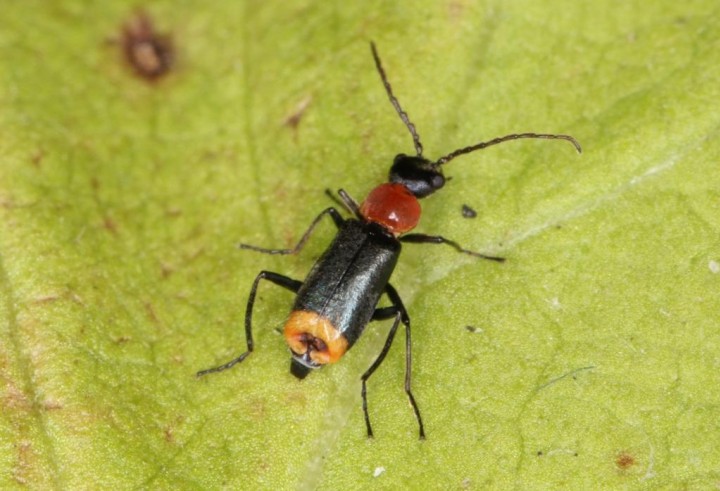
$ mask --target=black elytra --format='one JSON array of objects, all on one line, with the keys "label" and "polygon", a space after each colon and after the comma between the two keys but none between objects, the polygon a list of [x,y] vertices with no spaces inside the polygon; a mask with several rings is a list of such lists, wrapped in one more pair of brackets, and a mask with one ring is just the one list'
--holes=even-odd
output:
[{"label": "black elytra", "polygon": [[[284,335],[291,352],[290,373],[302,380],[313,370],[338,361],[355,344],[371,321],[393,319],[393,323],[379,355],[361,377],[362,408],[368,437],[373,437],[368,408],[367,381],[384,360],[392,344],[399,325],[403,323],[405,334],[405,375],[404,388],[417,421],[420,439],[425,439],[425,431],[419,408],[411,389],[411,325],[409,315],[397,291],[389,282],[401,252],[402,243],[445,244],[462,253],[502,263],[504,258],[487,255],[462,248],[458,243],[442,236],[408,232],[418,224],[421,212],[418,200],[442,188],[446,181],[441,167],[459,156],[503,142],[526,138],[567,140],[581,153],[581,146],[572,136],[559,134],[517,133],[500,137],[456,150],[434,161],[425,158],[419,134],[392,91],[375,46],[371,42],[371,50],[375,65],[390,101],[412,136],[417,155],[398,154],[390,169],[388,183],[378,185],[360,205],[342,188],[333,198],[352,214],[352,218],[345,218],[333,207],[325,209],[315,218],[293,249],[270,249],[239,243],[238,248],[269,254],[296,254],[301,251],[318,223],[326,216],[330,217],[338,230],[337,235],[302,282],[274,272],[261,271],[254,280],[246,306],[245,327],[247,350],[225,364],[198,372],[199,376],[226,370],[243,361],[254,349],[252,330],[253,309],[260,281],[265,280],[296,293],[295,301],[284,327]],[[378,303],[384,294],[390,302],[389,306],[379,307]]]}]

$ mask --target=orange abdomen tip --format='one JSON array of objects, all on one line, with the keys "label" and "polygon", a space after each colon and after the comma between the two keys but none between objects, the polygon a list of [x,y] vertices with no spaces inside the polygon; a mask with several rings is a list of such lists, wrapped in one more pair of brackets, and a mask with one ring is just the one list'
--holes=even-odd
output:
[{"label": "orange abdomen tip", "polygon": [[337,329],[330,320],[315,312],[298,310],[291,313],[284,327],[284,334],[286,341],[293,353],[301,356],[310,350],[310,358],[318,364],[336,363],[348,349],[348,341]]}]

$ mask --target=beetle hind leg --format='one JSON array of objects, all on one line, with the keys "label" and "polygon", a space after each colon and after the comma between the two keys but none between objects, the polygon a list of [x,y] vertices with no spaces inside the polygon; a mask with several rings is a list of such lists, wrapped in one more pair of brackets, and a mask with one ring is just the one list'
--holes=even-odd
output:
[{"label": "beetle hind leg", "polygon": [[406,359],[405,390],[419,426],[419,439],[425,440],[424,427],[420,411],[411,389],[411,367],[412,363],[410,321],[406,310],[398,293],[389,283],[386,287],[386,293],[393,304],[391,307],[377,308],[373,315],[372,320],[395,319],[381,352],[373,363],[361,377],[362,385],[361,394],[364,417],[369,438],[374,437],[369,417],[367,398],[367,390],[366,383],[369,378],[382,363],[390,348],[400,322],[404,323],[406,336]]},{"label": "beetle hind leg", "polygon": [[197,372],[196,376],[200,377],[210,373],[215,373],[229,369],[241,362],[253,351],[254,345],[252,334],[252,314],[259,282],[264,279],[293,292],[296,293],[302,285],[302,282],[274,272],[266,271],[261,271],[254,280],[248,300],[246,308],[245,326],[247,350],[237,357],[222,365],[203,370]]}]

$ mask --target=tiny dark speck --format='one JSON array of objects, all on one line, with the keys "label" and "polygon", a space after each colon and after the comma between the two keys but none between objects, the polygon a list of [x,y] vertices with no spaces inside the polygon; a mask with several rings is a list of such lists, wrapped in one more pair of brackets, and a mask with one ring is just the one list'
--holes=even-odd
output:
[{"label": "tiny dark speck", "polygon": [[463,204],[462,207],[462,216],[465,218],[474,218],[478,215],[476,211],[465,204]]},{"label": "tiny dark speck", "polygon": [[468,326],[465,327],[468,332],[474,333],[478,332],[478,329],[476,327],[468,325]]},{"label": "tiny dark speck", "polygon": [[149,81],[155,81],[169,72],[174,62],[174,47],[171,37],[167,34],[158,33],[154,27],[154,23],[147,13],[139,12],[123,25],[121,46],[126,60],[138,76]]}]

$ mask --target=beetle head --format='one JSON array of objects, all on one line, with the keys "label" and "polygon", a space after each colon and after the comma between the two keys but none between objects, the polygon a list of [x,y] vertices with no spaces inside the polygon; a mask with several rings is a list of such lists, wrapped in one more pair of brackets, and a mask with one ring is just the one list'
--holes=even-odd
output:
[{"label": "beetle head", "polygon": [[416,198],[423,198],[429,195],[443,187],[445,183],[445,178],[440,168],[437,164],[432,162],[421,156],[410,156],[403,154],[399,154],[395,158],[389,174],[389,181],[393,183],[398,183],[404,185]]}]

